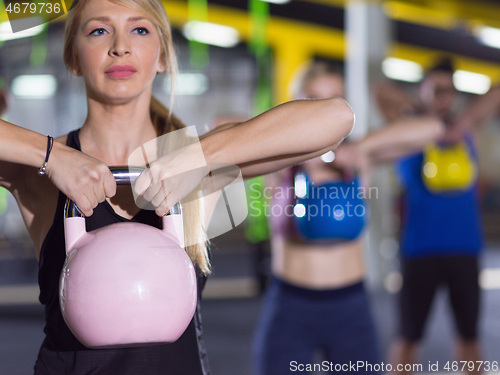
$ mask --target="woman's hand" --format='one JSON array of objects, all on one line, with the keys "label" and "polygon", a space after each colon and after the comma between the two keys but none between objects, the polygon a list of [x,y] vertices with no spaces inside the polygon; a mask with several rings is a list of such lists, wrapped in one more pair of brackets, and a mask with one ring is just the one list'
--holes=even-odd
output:
[{"label": "woman's hand", "polygon": [[113,197],[116,192],[116,182],[111,172],[106,164],[81,152],[68,147],[58,142],[55,142],[47,165],[47,175],[54,185],[69,198],[74,201],[82,213],[87,217],[92,215],[94,208],[108,197]]},{"label": "woman's hand", "polygon": [[348,181],[352,180],[357,172],[362,174],[369,169],[369,159],[363,148],[359,146],[355,141],[351,143],[344,143],[338,146],[338,147],[335,151],[335,158],[331,165],[333,167],[342,171],[344,179]]},{"label": "woman's hand", "polygon": [[152,204],[156,208],[155,212],[160,216],[166,215],[174,205],[193,191],[210,172],[199,143],[195,143],[169,153],[150,163],[148,168],[136,179],[134,186],[134,192],[136,196],[140,196]]}]

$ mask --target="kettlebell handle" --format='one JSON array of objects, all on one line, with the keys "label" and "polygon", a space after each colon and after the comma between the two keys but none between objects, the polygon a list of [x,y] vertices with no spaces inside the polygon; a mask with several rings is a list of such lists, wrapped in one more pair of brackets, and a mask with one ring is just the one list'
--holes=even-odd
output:
[{"label": "kettlebell handle", "polygon": [[[109,167],[115,179],[118,186],[131,185],[133,181],[135,181],[144,170],[144,167],[124,166],[112,166],[114,167]],[[85,217],[81,212],[77,206],[72,200],[68,198],[65,205],[65,218],[78,217]],[[175,215],[181,213],[181,209],[180,202],[177,202],[170,210],[166,215]]]}]

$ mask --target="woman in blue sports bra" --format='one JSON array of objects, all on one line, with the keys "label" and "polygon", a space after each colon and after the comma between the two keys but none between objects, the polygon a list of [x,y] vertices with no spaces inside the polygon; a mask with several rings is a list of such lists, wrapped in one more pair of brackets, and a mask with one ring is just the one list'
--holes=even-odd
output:
[{"label": "woman in blue sports bra", "polygon": [[[269,212],[272,229],[272,279],[266,291],[258,324],[255,332],[253,348],[254,374],[259,375],[281,375],[303,370],[316,363],[322,371],[348,372],[350,362],[363,361],[374,364],[381,362],[375,329],[363,283],[364,273],[362,244],[363,232],[369,216],[366,200],[370,196],[369,181],[371,167],[422,148],[442,134],[441,122],[428,117],[410,124],[395,123],[370,134],[359,141],[341,144],[335,151],[270,176],[269,181],[272,188],[272,198]],[[297,96],[301,98],[343,97],[343,79],[340,73],[327,65],[319,63],[311,66],[301,79]],[[326,362],[315,362],[317,351],[323,351]],[[373,373],[373,368],[359,368],[358,373]]]}]

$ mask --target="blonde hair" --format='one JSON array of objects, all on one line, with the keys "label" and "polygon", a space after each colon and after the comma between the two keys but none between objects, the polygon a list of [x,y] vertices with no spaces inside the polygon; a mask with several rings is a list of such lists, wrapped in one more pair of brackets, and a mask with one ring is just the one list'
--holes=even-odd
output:
[{"label": "blonde hair", "polygon": [[340,68],[325,62],[320,61],[307,64],[309,65],[302,66],[299,73],[293,81],[291,86],[291,90],[294,98],[298,98],[308,83],[319,77],[326,75],[336,75],[342,77],[344,76]]},{"label": "blonde hair", "polygon": [[[191,202],[183,208],[184,224],[184,235],[186,244],[196,244],[186,247],[186,251],[193,262],[205,274],[210,273],[210,265],[207,246],[208,242],[203,225],[204,214],[202,200],[198,199],[196,189],[182,201]],[[160,0],[108,0],[114,3],[135,10],[147,17],[155,26],[160,37],[161,47],[161,58],[166,64],[168,73],[171,77],[173,82],[178,70],[177,60],[172,38],[170,24],[166,12]],[[75,43],[75,38],[79,26],[81,14],[89,0],[75,0],[67,16],[65,28],[64,59],[67,68],[75,70],[78,66],[78,55]],[[160,136],[187,127],[158,100],[152,95],[150,105],[150,113],[157,135]],[[173,88],[171,97],[173,98]]]}]

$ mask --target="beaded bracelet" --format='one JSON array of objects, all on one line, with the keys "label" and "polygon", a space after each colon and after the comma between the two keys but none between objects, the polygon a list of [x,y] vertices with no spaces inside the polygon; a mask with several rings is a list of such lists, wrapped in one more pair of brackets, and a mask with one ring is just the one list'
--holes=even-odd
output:
[{"label": "beaded bracelet", "polygon": [[38,171],[38,175],[42,176],[46,174],[46,168],[49,158],[53,145],[54,142],[53,137],[49,136],[47,136],[47,149],[46,156],[44,164],[40,167]]}]

